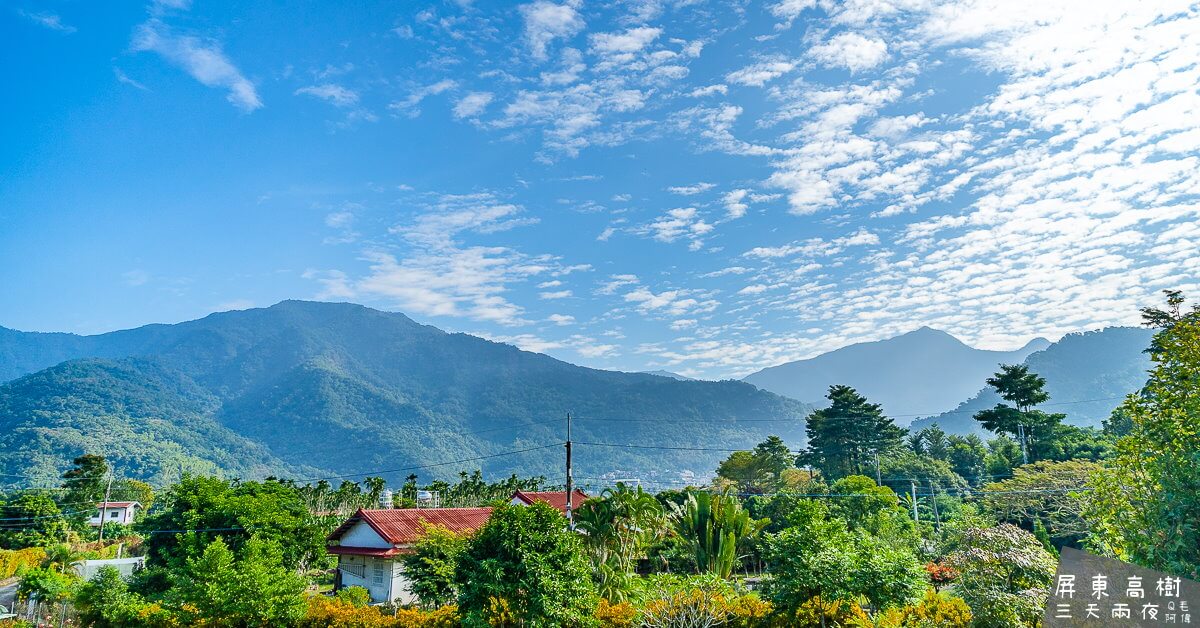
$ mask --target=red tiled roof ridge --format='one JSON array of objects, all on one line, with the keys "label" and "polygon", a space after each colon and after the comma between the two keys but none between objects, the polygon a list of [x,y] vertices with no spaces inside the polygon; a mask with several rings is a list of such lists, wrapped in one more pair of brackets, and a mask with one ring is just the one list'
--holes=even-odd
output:
[{"label": "red tiled roof ridge", "polygon": [[419,508],[397,509],[359,509],[337,529],[326,538],[330,541],[337,540],[348,531],[358,520],[367,523],[382,539],[394,545],[414,544],[425,532],[425,524],[443,526],[455,532],[472,532],[486,523],[493,509],[489,507],[476,508]]}]

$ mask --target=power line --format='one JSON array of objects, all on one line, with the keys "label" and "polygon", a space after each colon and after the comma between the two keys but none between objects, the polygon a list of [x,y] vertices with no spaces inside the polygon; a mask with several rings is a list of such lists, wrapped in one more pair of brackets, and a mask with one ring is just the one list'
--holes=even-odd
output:
[{"label": "power line", "polygon": [[[715,424],[767,423],[805,421],[808,416],[799,418],[765,418],[739,419],[720,421],[712,421],[700,419],[620,418],[574,416],[572,418],[587,421],[618,422],[673,422]],[[883,413],[886,418],[932,418],[944,414],[967,413],[974,413],[980,411],[971,409],[956,409],[947,411],[903,414]],[[1099,402],[1125,399],[1124,396],[1043,403],[1039,406],[1057,406]],[[857,420],[868,417],[863,416],[822,416],[823,420]],[[820,412],[819,408],[813,412]]]},{"label": "power line", "polygon": [[432,464],[412,466],[386,470],[372,470],[351,474],[294,480],[298,483],[306,483],[323,480],[331,480],[363,476],[388,474],[464,463],[529,452],[563,446],[561,442],[536,447],[500,452],[493,454]]}]

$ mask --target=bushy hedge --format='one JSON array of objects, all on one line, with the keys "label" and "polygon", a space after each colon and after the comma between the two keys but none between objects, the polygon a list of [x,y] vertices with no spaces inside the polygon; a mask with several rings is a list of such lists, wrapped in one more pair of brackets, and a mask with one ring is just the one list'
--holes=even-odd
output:
[{"label": "bushy hedge", "polygon": [[7,579],[26,569],[40,566],[47,556],[43,548],[34,547],[16,550],[0,550],[0,579]]}]

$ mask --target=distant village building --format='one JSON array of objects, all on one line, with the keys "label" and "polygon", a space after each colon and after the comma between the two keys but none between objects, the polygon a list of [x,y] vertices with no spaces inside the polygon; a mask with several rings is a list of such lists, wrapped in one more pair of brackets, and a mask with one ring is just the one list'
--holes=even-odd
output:
[{"label": "distant village building", "polygon": [[118,523],[124,525],[133,524],[137,509],[141,508],[140,503],[129,501],[110,501],[108,502],[98,502],[96,514],[91,517],[88,524],[94,527],[99,527],[103,524],[112,523]]},{"label": "distant village building", "polygon": [[[366,588],[373,603],[396,602],[402,604],[412,604],[418,601],[404,575],[402,557],[409,552],[424,533],[426,525],[442,526],[456,533],[474,532],[486,523],[492,511],[491,507],[468,508],[359,509],[328,537],[328,553],[338,557],[335,590],[356,586]],[[540,501],[566,513],[566,492],[529,492],[517,491],[510,499],[511,504],[527,505]],[[587,494],[574,490],[572,507],[576,507],[587,499]]]}]

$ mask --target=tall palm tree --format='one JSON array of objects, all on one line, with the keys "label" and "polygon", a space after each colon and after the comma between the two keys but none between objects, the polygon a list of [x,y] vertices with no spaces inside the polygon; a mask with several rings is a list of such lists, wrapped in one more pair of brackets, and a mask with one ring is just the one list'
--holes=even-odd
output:
[{"label": "tall palm tree", "polygon": [[592,558],[596,583],[602,596],[612,601],[624,601],[631,580],[635,561],[642,556],[648,545],[665,532],[666,520],[663,509],[656,499],[640,487],[633,489],[620,483],[614,488],[607,489],[598,497],[587,500],[573,514],[576,529],[584,534],[584,542]]}]

